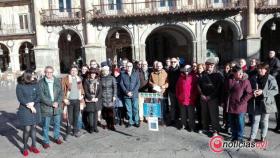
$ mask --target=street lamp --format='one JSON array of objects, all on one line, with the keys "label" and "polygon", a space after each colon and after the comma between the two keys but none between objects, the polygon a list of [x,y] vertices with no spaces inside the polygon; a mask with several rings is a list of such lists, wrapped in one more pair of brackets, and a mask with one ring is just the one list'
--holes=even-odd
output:
[{"label": "street lamp", "polygon": [[27,46],[27,43],[25,43],[25,47],[26,46],[24,50],[25,54],[28,54],[29,52],[29,50]]},{"label": "street lamp", "polygon": [[117,30],[115,38],[118,39],[119,39],[120,35]]},{"label": "street lamp", "polygon": [[217,33],[220,34],[222,33],[222,28],[220,24],[217,29]]},{"label": "street lamp", "polygon": [[274,21],[271,26],[271,30],[274,31],[276,30],[276,25]]}]

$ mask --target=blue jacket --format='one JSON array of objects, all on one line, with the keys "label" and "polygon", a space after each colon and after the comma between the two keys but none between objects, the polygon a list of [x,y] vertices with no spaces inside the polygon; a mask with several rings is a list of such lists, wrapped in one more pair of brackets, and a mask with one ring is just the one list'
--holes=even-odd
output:
[{"label": "blue jacket", "polygon": [[[137,72],[133,71],[131,74],[131,76],[129,76],[127,72],[123,73],[121,73],[121,80],[120,85],[122,90],[124,94],[124,98],[137,98],[138,96],[138,90],[140,86],[140,82],[139,75]],[[129,92],[132,92],[132,97],[127,96],[128,91]]]}]

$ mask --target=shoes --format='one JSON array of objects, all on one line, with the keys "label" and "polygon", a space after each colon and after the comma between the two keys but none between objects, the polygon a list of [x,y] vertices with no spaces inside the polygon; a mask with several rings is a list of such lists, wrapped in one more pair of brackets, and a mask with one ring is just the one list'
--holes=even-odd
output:
[{"label": "shoes", "polygon": [[47,143],[45,143],[42,145],[44,149],[50,148],[50,145]]},{"label": "shoes", "polygon": [[74,136],[77,138],[82,136],[82,133],[81,132],[77,132],[73,134],[75,135]]},{"label": "shoes", "polygon": [[218,136],[218,132],[214,132],[213,135],[213,137]]},{"label": "shoes", "polygon": [[89,133],[93,133],[94,130],[93,127],[90,127],[89,129]]},{"label": "shoes", "polygon": [[54,142],[59,145],[63,143],[61,139],[56,139]]},{"label": "shoes", "polygon": [[139,122],[138,124],[135,124],[135,127],[139,128],[140,126]]},{"label": "shoes", "polygon": [[69,137],[69,134],[66,134],[64,138],[64,141],[67,141]]},{"label": "shoes", "polygon": [[98,128],[95,128],[93,131],[97,133],[99,132]]},{"label": "shoes", "polygon": [[26,149],[25,150],[24,149],[22,153],[24,157],[28,156],[28,150]]},{"label": "shoes", "polygon": [[126,128],[130,128],[132,125],[131,124],[127,124],[126,127]]},{"label": "shoes", "polygon": [[255,142],[255,139],[250,138],[248,141],[251,142]]},{"label": "shoes", "polygon": [[189,132],[194,132],[194,130],[190,128],[186,130]]},{"label": "shoes", "polygon": [[265,141],[265,138],[263,137],[262,136],[260,140],[261,142]]},{"label": "shoes", "polygon": [[41,153],[40,152],[36,147],[32,146],[29,148],[30,151],[37,154],[37,153]]}]

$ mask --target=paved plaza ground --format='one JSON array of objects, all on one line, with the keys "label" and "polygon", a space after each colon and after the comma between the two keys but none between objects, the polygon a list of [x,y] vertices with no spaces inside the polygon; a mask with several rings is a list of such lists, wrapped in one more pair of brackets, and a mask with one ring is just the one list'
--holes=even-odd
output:
[{"label": "paved plaza ground", "polygon": [[[160,127],[158,132],[153,132],[148,130],[148,125],[144,122],[140,128],[130,127],[132,128],[126,128],[123,126],[116,126],[117,131],[109,131],[100,128],[100,132],[98,133],[90,134],[86,133],[79,138],[72,137],[61,145],[51,143],[51,148],[44,150],[39,142],[37,145],[41,151],[41,153],[37,155],[31,153],[29,157],[34,157],[65,158],[70,157],[93,158],[147,158],[180,158],[193,157],[191,158],[202,157],[208,158],[211,157],[233,157],[237,158],[244,157],[280,157],[280,134],[272,131],[275,126],[275,116],[273,115],[270,121],[268,136],[268,146],[266,150],[254,149],[227,149],[219,154],[213,153],[209,148],[208,143],[210,139],[209,137],[203,134],[191,133],[185,130],[178,130],[173,127]],[[6,158],[23,157],[20,152],[22,146],[22,131],[20,128],[16,115],[18,104],[15,95],[15,87],[6,88],[0,87],[0,157]],[[37,136],[40,143],[42,138],[41,133],[41,128],[38,128],[38,132]],[[248,137],[250,128],[246,126],[246,137]],[[64,137],[65,131],[64,126],[62,129],[62,134]]]}]

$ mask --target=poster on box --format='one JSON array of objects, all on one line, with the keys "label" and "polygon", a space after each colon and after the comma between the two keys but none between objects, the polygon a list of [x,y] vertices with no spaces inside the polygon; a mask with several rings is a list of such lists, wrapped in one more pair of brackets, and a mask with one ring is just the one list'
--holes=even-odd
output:
[{"label": "poster on box", "polygon": [[143,106],[143,112],[145,117],[154,117],[161,118],[161,107],[160,103],[144,103]]},{"label": "poster on box", "polygon": [[152,131],[159,131],[158,120],[158,118],[156,117],[148,117],[148,122],[149,130]]}]

